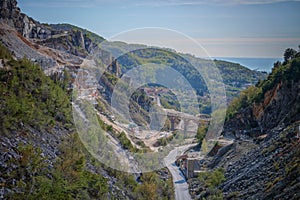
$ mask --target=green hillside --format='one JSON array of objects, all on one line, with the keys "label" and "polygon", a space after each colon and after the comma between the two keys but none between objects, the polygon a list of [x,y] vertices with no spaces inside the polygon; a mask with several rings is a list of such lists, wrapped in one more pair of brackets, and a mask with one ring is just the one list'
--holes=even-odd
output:
[{"label": "green hillside", "polygon": [[25,58],[19,61],[13,59],[5,48],[1,45],[0,59],[4,59],[4,68],[0,68],[0,81],[1,105],[0,110],[1,114],[0,118],[1,128],[2,131],[14,130],[21,126],[28,125],[38,128],[44,128],[48,126],[53,126],[58,122],[69,127],[71,124],[71,108],[70,99],[67,93],[62,89],[66,89],[68,80],[64,79],[63,81],[55,83],[48,77],[44,75],[44,73],[39,66],[33,64]]},{"label": "green hillside", "polygon": [[268,76],[266,80],[259,81],[255,86],[251,86],[245,90],[241,92],[239,96],[235,98],[229,106],[227,112],[227,119],[231,118],[235,113],[246,107],[255,103],[259,103],[263,101],[266,93],[279,83],[282,82],[287,82],[290,84],[299,80],[300,74],[300,52],[295,51],[295,54],[288,55],[289,49],[285,51],[284,57],[285,61],[283,63],[279,62],[274,63],[274,68],[273,66],[272,71]]}]

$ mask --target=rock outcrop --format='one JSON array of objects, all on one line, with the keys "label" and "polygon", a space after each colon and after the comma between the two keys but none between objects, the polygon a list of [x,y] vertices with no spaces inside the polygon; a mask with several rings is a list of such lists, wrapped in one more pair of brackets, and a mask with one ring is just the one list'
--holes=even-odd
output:
[{"label": "rock outcrop", "polygon": [[[263,81],[256,85],[255,93],[240,97],[243,107],[228,120],[225,122],[223,136],[226,138],[234,139],[232,144],[219,148],[219,144],[215,146],[213,151],[203,161],[210,171],[219,168],[225,169],[225,181],[215,188],[210,188],[213,190],[206,190],[203,186],[199,184],[199,180],[195,179],[190,180],[190,192],[198,199],[206,198],[210,195],[213,199],[215,193],[218,192],[222,193],[222,198],[227,199],[293,199],[297,200],[300,199],[300,105],[300,56],[295,56],[292,60],[280,65],[273,69],[267,80]],[[251,101],[245,101],[245,99],[249,99],[252,94],[254,96]],[[234,101],[235,105],[240,105]]]},{"label": "rock outcrop", "polygon": [[21,59],[24,57],[26,57],[32,61],[38,63],[45,70],[55,67],[58,65],[57,60],[52,56],[50,56],[50,53],[48,54],[42,51],[41,50],[39,46],[32,43],[21,35],[21,34],[14,29],[7,25],[2,22],[0,22],[0,40],[12,53],[16,58]]},{"label": "rock outcrop", "polygon": [[273,128],[278,125],[282,125],[285,126],[296,121],[300,120],[300,116],[299,112],[300,106],[299,104],[300,100],[300,89],[299,84],[300,86],[299,80],[295,81],[285,81],[281,82],[275,87],[270,91],[265,94],[264,102],[253,106],[253,114],[257,120],[263,131],[264,130],[268,130]]},{"label": "rock outcrop", "polygon": [[[22,20],[19,20],[25,17],[21,15],[21,11],[20,10],[17,6],[17,1],[15,0],[2,0],[0,3],[0,17],[1,21],[2,21],[11,26],[14,27],[18,26],[19,22]],[[18,24],[17,22],[18,20]]]},{"label": "rock outcrop", "polygon": [[264,99],[261,103],[256,103],[243,109],[237,113],[236,113],[234,117],[225,123],[223,135],[228,137],[239,138],[241,137],[246,138],[251,138],[259,136],[265,134],[269,130],[279,125],[286,126],[296,121],[300,120],[300,113],[299,115],[300,105],[296,102],[300,102],[300,92],[299,81],[282,81],[275,87],[264,95]]},{"label": "rock outcrop", "polygon": [[14,28],[24,36],[25,38],[29,38],[44,39],[51,37],[52,32],[43,25],[24,14],[22,13],[17,5],[17,1],[15,0],[2,0],[0,3],[0,21],[1,21],[9,25]]},{"label": "rock outcrop", "polygon": [[98,43],[104,40],[103,38],[83,29],[70,25],[64,24],[66,25],[50,25],[42,24],[22,13],[18,7],[16,0],[2,0],[0,3],[0,40],[12,53],[16,58],[20,59],[26,57],[32,61],[38,63],[45,70],[46,74],[51,73],[63,68],[68,67],[80,66],[83,62],[83,59],[102,61],[100,62],[107,66],[111,64],[112,60],[110,53],[100,48]]},{"label": "rock outcrop", "polygon": [[295,57],[294,60],[278,69],[273,70],[266,82],[270,87],[267,91],[265,88],[264,98],[241,110],[225,123],[224,136],[235,138],[235,143],[227,148],[225,152],[219,152],[213,157],[209,167],[213,168],[222,167],[226,169],[226,181],[219,187],[223,192],[225,199],[300,199],[300,135],[300,82],[298,78],[300,71],[300,58]]}]

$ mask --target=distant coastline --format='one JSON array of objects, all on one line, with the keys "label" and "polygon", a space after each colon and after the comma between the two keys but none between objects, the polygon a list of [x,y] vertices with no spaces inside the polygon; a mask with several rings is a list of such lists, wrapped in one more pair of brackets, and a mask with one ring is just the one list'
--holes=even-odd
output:
[{"label": "distant coastline", "polygon": [[273,66],[273,64],[277,61],[281,61],[281,63],[283,59],[281,58],[243,58],[225,57],[213,57],[213,59],[226,61],[236,63],[238,63],[252,70],[263,71],[270,73]]}]

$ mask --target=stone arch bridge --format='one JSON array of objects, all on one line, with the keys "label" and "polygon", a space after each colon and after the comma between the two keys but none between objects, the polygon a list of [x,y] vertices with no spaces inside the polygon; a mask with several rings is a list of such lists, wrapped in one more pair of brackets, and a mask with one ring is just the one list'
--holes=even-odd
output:
[{"label": "stone arch bridge", "polygon": [[176,129],[176,124],[178,121],[182,121],[180,122],[183,123],[183,131],[185,136],[187,135],[188,131],[188,127],[190,124],[192,122],[198,125],[208,125],[211,120],[211,119],[210,115],[204,114],[199,114],[196,116],[189,114],[181,112],[171,109],[162,109],[161,112],[156,112],[155,114],[159,116],[165,116],[170,120],[171,126],[171,131],[177,130]]}]

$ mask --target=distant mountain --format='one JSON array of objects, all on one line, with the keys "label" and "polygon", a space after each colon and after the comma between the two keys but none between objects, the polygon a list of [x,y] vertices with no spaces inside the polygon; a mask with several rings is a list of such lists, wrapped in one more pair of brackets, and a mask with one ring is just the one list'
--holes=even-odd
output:
[{"label": "distant mountain", "polygon": [[[82,64],[84,59],[95,60],[101,60],[103,64],[108,65],[112,62],[112,58],[117,52],[122,53],[146,47],[145,45],[138,45],[128,44],[121,42],[107,42],[101,43],[106,39],[91,32],[69,24],[42,24],[22,13],[16,5],[16,1],[2,1],[0,22],[4,23],[2,27],[2,42],[19,58],[25,56],[30,59],[35,60],[44,68],[51,68],[48,70],[64,67],[64,65],[78,65]],[[124,73],[134,65],[147,62],[161,64],[165,63],[166,61],[171,62],[171,66],[175,69],[186,75],[192,71],[188,72],[191,68],[182,63],[178,63],[180,57],[188,57],[186,55],[180,54],[173,51],[147,47],[147,49],[142,51],[132,51],[135,55],[134,58],[128,54],[118,58],[122,72]],[[239,91],[265,78],[267,75],[256,71],[251,71],[240,65],[227,62],[217,62],[217,66],[220,70],[228,90],[228,96],[230,101]],[[204,82],[202,81],[196,84],[197,80],[202,80],[201,75],[193,76],[192,84],[199,93],[203,93]],[[152,48],[151,59],[146,59],[143,54],[147,51],[149,53]],[[188,56],[192,60],[202,63],[201,59],[192,56]],[[12,30],[8,27],[14,27],[18,32],[18,34]],[[50,49],[44,49],[37,46],[38,45],[47,47]],[[28,43],[24,45],[25,40],[29,40]],[[26,38],[24,41],[21,36]]]}]

